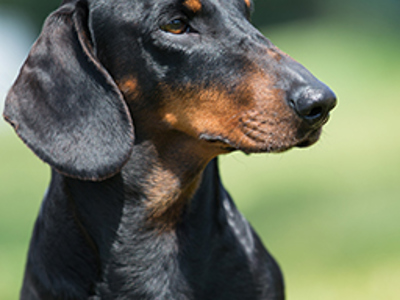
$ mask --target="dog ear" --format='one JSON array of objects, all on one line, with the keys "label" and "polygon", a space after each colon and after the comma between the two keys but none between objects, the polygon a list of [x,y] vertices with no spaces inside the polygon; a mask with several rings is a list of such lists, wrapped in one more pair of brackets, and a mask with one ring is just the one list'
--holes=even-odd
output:
[{"label": "dog ear", "polygon": [[84,180],[103,180],[117,173],[129,158],[133,145],[133,125],[128,108],[119,89],[112,78],[94,55],[87,23],[88,8],[78,0],[78,4],[68,3],[64,5],[47,19],[41,34],[32,49],[6,99],[4,117],[15,129],[20,138],[43,160],[64,175]]}]

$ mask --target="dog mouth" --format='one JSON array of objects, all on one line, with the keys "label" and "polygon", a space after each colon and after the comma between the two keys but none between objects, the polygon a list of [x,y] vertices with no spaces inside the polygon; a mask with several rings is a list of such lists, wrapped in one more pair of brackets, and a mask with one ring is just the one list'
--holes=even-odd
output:
[{"label": "dog mouth", "polygon": [[319,129],[312,131],[304,139],[294,146],[295,147],[300,148],[304,148],[309,147],[315,144],[319,139],[322,131],[322,127],[319,128]]},{"label": "dog mouth", "polygon": [[319,139],[321,135],[323,126],[329,121],[330,116],[329,114],[323,119],[322,119],[318,125],[311,128],[316,128],[314,129],[309,129],[307,133],[305,134],[303,139],[297,144],[294,146],[300,148],[304,148],[309,147],[315,144]]},{"label": "dog mouth", "polygon": [[229,125],[224,127],[228,129],[216,134],[211,131],[200,133],[200,139],[205,141],[217,148],[224,153],[239,151],[249,154],[256,153],[281,153],[294,148],[305,148],[314,145],[319,139],[321,135],[323,126],[329,121],[329,114],[322,118],[317,122],[309,122],[309,120],[300,118],[295,115],[289,110],[283,110],[279,116],[272,110],[262,110],[264,111],[254,110],[248,111],[241,115]]},{"label": "dog mouth", "polygon": [[[271,139],[272,134],[268,135],[264,140],[258,135],[256,139],[247,134],[243,139],[238,142],[234,142],[231,138],[209,134],[201,134],[200,139],[219,148],[226,153],[237,151],[245,152],[245,154],[260,153],[281,153],[289,150],[293,148],[307,148],[318,142],[322,132],[322,126],[315,129],[301,130],[299,129],[293,137],[288,137],[288,135],[280,141],[279,138]],[[246,142],[242,141],[245,139],[250,140]]]}]

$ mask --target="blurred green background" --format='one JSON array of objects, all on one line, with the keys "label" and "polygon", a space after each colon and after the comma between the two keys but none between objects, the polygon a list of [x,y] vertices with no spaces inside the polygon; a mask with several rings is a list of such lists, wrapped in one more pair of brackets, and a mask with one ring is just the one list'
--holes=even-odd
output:
[{"label": "blurred green background", "polygon": [[[225,184],[240,208],[256,229],[269,249],[278,260],[284,272],[289,300],[353,300],[400,299],[400,65],[400,0],[352,0],[348,1],[286,0],[257,0],[254,22],[275,44],[303,64],[337,93],[339,104],[325,128],[321,141],[311,148],[293,150],[283,154],[245,156],[239,153],[221,158],[222,176]],[[35,157],[19,140],[9,127],[0,120],[0,300],[16,299],[19,292],[31,230],[49,179],[49,168]],[[1,26],[3,31],[15,32],[14,20],[28,25],[26,53],[44,18],[60,2],[53,0],[0,0],[0,18],[11,20],[10,24]],[[0,51],[0,84],[8,88],[13,79],[4,75],[5,64],[10,58]],[[11,71],[14,77],[17,72],[17,65]],[[7,48],[9,44],[1,42],[3,48]]]}]

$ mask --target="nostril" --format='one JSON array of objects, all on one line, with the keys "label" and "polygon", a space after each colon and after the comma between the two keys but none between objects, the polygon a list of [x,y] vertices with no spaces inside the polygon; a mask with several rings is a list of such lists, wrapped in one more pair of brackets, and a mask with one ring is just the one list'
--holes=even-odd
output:
[{"label": "nostril", "polygon": [[310,112],[304,116],[308,119],[315,119],[321,117],[323,113],[323,108],[319,106],[317,107],[312,108]]},{"label": "nostril", "polygon": [[289,103],[290,107],[303,119],[310,121],[313,121],[319,118],[321,118],[324,113],[324,109],[322,106],[314,105],[311,104],[306,101],[296,101],[290,98]]},{"label": "nostril", "polygon": [[289,99],[289,106],[296,111],[297,111],[296,104],[294,103],[296,103],[293,99]]}]

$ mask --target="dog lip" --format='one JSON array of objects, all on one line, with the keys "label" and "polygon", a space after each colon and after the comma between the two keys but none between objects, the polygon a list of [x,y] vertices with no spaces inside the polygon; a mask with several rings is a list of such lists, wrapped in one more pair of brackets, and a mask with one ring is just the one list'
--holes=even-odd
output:
[{"label": "dog lip", "polygon": [[231,142],[227,138],[220,136],[216,136],[205,133],[204,133],[199,136],[200,141],[201,140],[203,140],[209,143],[216,144],[220,144],[222,149],[223,148],[226,151],[234,151],[238,149],[232,145]]},{"label": "dog lip", "polygon": [[318,128],[314,130],[313,130],[306,135],[301,141],[294,146],[294,147],[301,148],[305,148],[311,146],[316,143],[319,139],[322,131],[322,126]]},{"label": "dog lip", "polygon": [[320,126],[321,127],[327,123],[329,121],[330,117],[330,113],[328,113],[322,120]]},{"label": "dog lip", "polygon": [[314,125],[310,127],[313,129],[316,131],[317,131],[323,127],[321,126],[323,126],[329,121],[330,117],[330,113],[328,113],[322,118],[321,119],[321,120]]},{"label": "dog lip", "polygon": [[301,148],[305,148],[310,146],[314,144],[315,142],[311,140],[307,139],[307,140],[301,142],[294,147]]},{"label": "dog lip", "polygon": [[211,143],[216,143],[221,142],[227,144],[229,144],[229,141],[225,138],[221,136],[216,136],[205,133],[201,133],[203,134],[200,134],[199,139],[204,140]]}]

